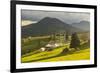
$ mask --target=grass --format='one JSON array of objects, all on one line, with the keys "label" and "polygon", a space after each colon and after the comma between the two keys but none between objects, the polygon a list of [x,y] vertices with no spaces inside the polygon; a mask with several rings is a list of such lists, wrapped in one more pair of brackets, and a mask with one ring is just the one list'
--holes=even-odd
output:
[{"label": "grass", "polygon": [[40,62],[50,62],[59,61],[63,61],[76,60],[89,60],[90,58],[90,49],[88,47],[87,49],[75,52],[72,54],[67,55],[59,57],[49,59],[37,61]]},{"label": "grass", "polygon": [[[40,53],[33,53],[32,55],[32,53],[28,55],[22,57],[21,61],[23,62],[21,63],[25,63],[29,62],[27,63],[32,62],[52,62],[56,61],[54,62],[59,61],[63,61],[76,60],[89,60],[90,58],[90,48],[87,48],[87,45],[89,47],[86,43],[85,45],[83,44],[82,46],[85,46],[84,49],[82,49],[78,51],[72,50],[67,52],[63,50],[69,47],[68,46],[68,45],[61,46],[61,47],[56,48],[55,47],[53,51],[50,51],[40,52],[40,50],[37,51]],[[79,47],[81,48],[83,47]]]},{"label": "grass", "polygon": [[[81,41],[81,46],[79,47],[80,49],[79,51],[74,49],[69,48],[70,42],[66,44],[65,44],[62,46],[55,48],[51,51],[46,51],[42,52],[40,49],[40,47],[44,46],[43,47],[50,41],[50,36],[47,36],[43,37],[36,37],[36,38],[34,37],[30,39],[27,39],[26,42],[23,43],[22,41],[22,51],[21,62],[23,63],[38,62],[53,62],[62,61],[77,60],[89,60],[90,58],[90,50],[89,46],[90,48],[90,44],[91,43],[87,42],[88,43]],[[67,49],[71,50],[69,51],[65,50]]]},{"label": "grass", "polygon": [[22,47],[21,45],[22,50],[21,48],[21,54],[22,56],[28,53],[30,53],[37,50],[41,47],[47,44],[49,41],[50,40],[49,37],[43,37],[39,38],[40,37],[36,38],[32,39],[32,38],[27,40],[26,42],[22,42]]},{"label": "grass", "polygon": [[[24,57],[22,57],[22,62],[32,62],[37,60],[38,61],[39,60],[46,59],[56,56],[61,53],[66,46],[62,46],[64,47],[54,48],[54,50],[52,51],[48,51],[42,52],[28,56]],[[39,51],[39,50],[38,49],[38,51]]]}]

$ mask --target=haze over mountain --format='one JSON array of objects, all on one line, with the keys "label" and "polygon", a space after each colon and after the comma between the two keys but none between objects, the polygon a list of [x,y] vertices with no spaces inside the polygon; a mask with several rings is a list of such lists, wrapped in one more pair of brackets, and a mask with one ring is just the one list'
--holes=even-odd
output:
[{"label": "haze over mountain", "polygon": [[79,28],[86,31],[90,31],[90,22],[88,21],[81,21],[78,23],[73,23],[72,26]]},{"label": "haze over mountain", "polygon": [[35,36],[44,35],[48,35],[61,32],[68,32],[68,34],[70,34],[74,32],[79,32],[84,30],[82,30],[77,28],[65,23],[62,21],[56,18],[44,17],[46,18],[44,18],[38,22],[34,24],[34,23],[31,24],[26,26],[22,26],[22,32],[21,30],[22,36],[23,37]]}]

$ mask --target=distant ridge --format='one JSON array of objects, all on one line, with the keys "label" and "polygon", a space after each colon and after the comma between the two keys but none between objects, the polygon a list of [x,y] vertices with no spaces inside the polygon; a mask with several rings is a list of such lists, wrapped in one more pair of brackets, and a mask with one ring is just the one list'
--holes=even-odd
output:
[{"label": "distant ridge", "polygon": [[72,26],[73,26],[86,31],[90,31],[90,22],[88,21],[81,21],[78,23],[73,23]]},{"label": "distant ridge", "polygon": [[74,32],[80,32],[84,30],[78,29],[78,28],[63,22],[63,21],[60,20],[56,18],[46,17],[42,19],[38,22],[37,23],[25,26],[22,26],[22,31],[21,29],[22,37],[36,36],[44,35],[48,35],[56,33],[63,32],[63,31],[69,33],[67,34],[72,34]]}]

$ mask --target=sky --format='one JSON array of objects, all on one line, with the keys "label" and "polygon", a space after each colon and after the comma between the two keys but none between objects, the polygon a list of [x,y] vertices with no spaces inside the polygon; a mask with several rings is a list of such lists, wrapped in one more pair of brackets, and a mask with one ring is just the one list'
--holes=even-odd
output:
[{"label": "sky", "polygon": [[50,17],[59,19],[64,22],[70,24],[75,23],[79,23],[81,21],[90,21],[90,14],[89,13],[75,12],[68,12],[54,11],[41,11],[37,10],[39,11],[33,10],[21,10],[21,16],[22,22],[22,26],[27,25],[31,23],[35,23],[46,17]]}]

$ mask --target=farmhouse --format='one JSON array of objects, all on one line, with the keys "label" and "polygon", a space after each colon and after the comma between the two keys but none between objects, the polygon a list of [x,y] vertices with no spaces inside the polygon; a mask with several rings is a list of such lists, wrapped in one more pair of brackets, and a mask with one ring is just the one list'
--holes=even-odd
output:
[{"label": "farmhouse", "polygon": [[42,52],[43,51],[50,51],[57,47],[61,46],[61,44],[60,43],[56,43],[52,44],[48,43],[45,47],[40,48]]}]

